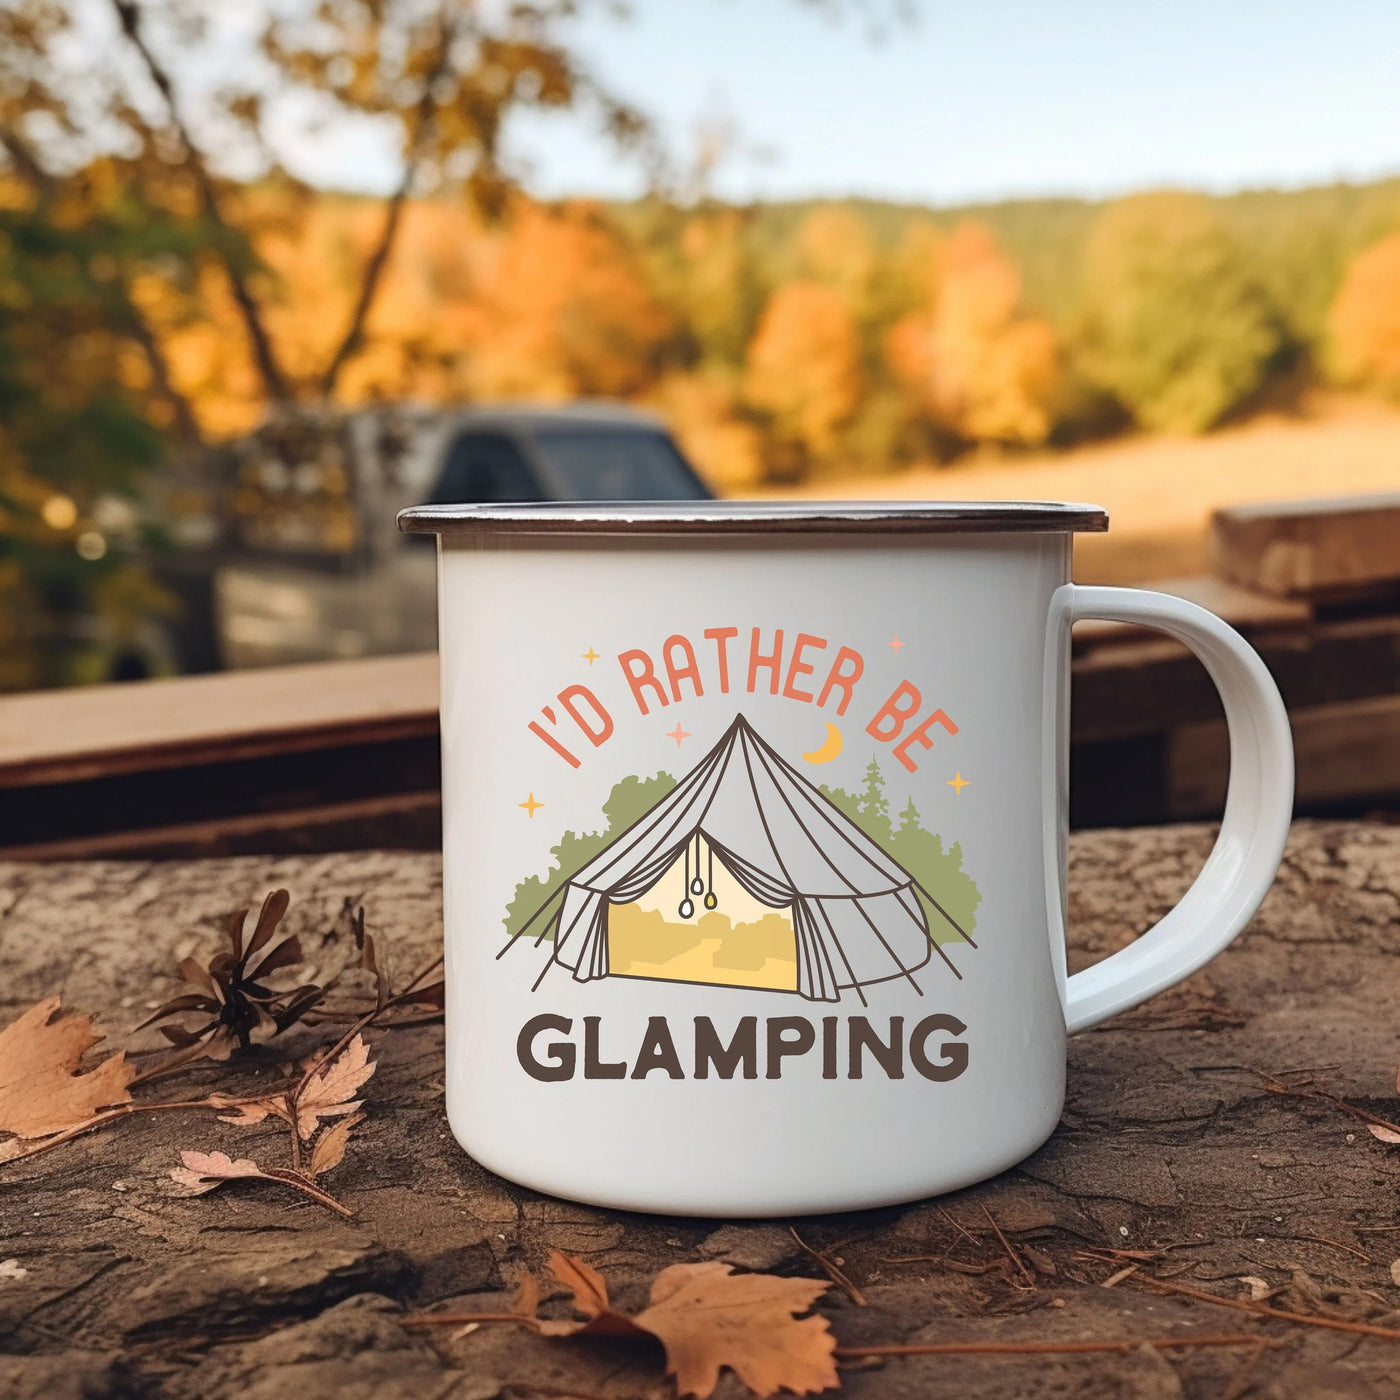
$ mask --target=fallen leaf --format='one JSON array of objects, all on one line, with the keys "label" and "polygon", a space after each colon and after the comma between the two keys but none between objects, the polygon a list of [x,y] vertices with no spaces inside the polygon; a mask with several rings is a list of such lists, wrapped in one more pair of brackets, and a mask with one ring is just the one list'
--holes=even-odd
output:
[{"label": "fallen leaf", "polygon": [[218,1108],[233,1108],[233,1114],[220,1114],[220,1121],[240,1126],[254,1126],[263,1122],[271,1113],[290,1122],[285,1095],[276,1094],[256,1099],[249,1099],[213,1092],[208,1097],[209,1105]]},{"label": "fallen leaf", "polygon": [[1258,1276],[1241,1276],[1240,1281],[1248,1286],[1251,1301],[1259,1302],[1270,1298],[1274,1291],[1266,1280]]},{"label": "fallen leaf", "polygon": [[184,1166],[170,1170],[169,1177],[186,1188],[187,1195],[202,1195],[231,1180],[253,1178],[287,1185],[345,1217],[354,1213],[320,1187],[309,1177],[297,1171],[279,1168],[263,1168],[250,1159],[231,1159],[222,1152],[181,1151]]},{"label": "fallen leaf", "polygon": [[[834,1359],[835,1341],[823,1316],[799,1318],[830,1286],[830,1281],[734,1273],[730,1265],[716,1261],[670,1266],[654,1279],[648,1308],[633,1317],[613,1311],[603,1277],[578,1258],[555,1251],[547,1263],[555,1278],[574,1295],[576,1307],[588,1318],[584,1323],[535,1319],[536,1330],[551,1336],[596,1335],[623,1337],[646,1333],[660,1341],[667,1356],[667,1374],[675,1377],[678,1394],[705,1400],[715,1390],[722,1368],[731,1368],[751,1391],[764,1398],[784,1389],[803,1395],[839,1385]],[[522,1303],[531,1296],[522,1285]]]},{"label": "fallen leaf", "polygon": [[576,1308],[590,1319],[612,1310],[605,1281],[597,1271],[577,1257],[554,1251],[548,1261],[548,1267],[558,1282],[573,1295]]},{"label": "fallen leaf", "polygon": [[170,1170],[171,1179],[188,1188],[190,1195],[203,1194],[232,1179],[266,1177],[266,1173],[251,1159],[231,1159],[222,1152],[203,1153],[194,1151],[183,1151],[181,1155],[184,1166]]},{"label": "fallen leaf", "polygon": [[1400,1144],[1400,1134],[1391,1129],[1377,1124],[1371,1123],[1366,1125],[1370,1133],[1376,1138],[1383,1142],[1390,1144]]},{"label": "fallen leaf", "polygon": [[1400,1286],[1400,1258],[1397,1258],[1390,1266],[1389,1270],[1392,1281],[1398,1286]]},{"label": "fallen leaf", "polygon": [[335,1168],[343,1160],[350,1136],[363,1118],[362,1113],[357,1112],[341,1119],[327,1129],[317,1138],[308,1166],[310,1177],[315,1178]]},{"label": "fallen leaf", "polygon": [[667,1354],[667,1373],[675,1377],[678,1394],[708,1397],[717,1385],[721,1368],[727,1366],[757,1395],[767,1398],[783,1388],[804,1395],[840,1385],[833,1356],[835,1342],[825,1317],[801,1317],[830,1286],[828,1281],[733,1273],[732,1266],[714,1260],[702,1263],[671,1265],[652,1283],[651,1306],[632,1320],[660,1339]]},{"label": "fallen leaf", "polygon": [[27,1139],[46,1136],[83,1123],[102,1108],[130,1102],[129,1084],[136,1072],[120,1052],[109,1057],[87,1073],[78,1073],[83,1054],[101,1038],[93,1033],[90,1016],[74,1013],[51,1020],[61,1005],[57,995],[35,1005],[0,1033],[0,1129]]},{"label": "fallen leaf", "polygon": [[369,1046],[358,1033],[346,1048],[334,1060],[312,1075],[295,1097],[296,1127],[303,1140],[309,1140],[318,1127],[320,1119],[348,1115],[360,1107],[362,1101],[353,1097],[357,1090],[374,1074],[376,1066],[369,1058]]}]

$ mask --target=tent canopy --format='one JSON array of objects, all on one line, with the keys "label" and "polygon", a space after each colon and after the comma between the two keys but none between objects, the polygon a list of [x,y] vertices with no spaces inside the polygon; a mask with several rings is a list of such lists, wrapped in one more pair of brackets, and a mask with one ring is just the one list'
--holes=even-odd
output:
[{"label": "tent canopy", "polygon": [[905,871],[810,782],[784,761],[740,714],[719,741],[677,786],[551,895],[520,932],[524,932],[552,904],[557,906],[540,930],[536,943],[555,933],[550,963],[568,967],[577,981],[608,976],[608,912],[612,905],[631,903],[654,886],[699,836],[726,870],[751,896],[773,909],[790,909],[795,934],[798,994],[815,1001],[839,1001],[842,991],[896,978],[909,979],[937,952],[955,975],[959,975],[932,938],[920,895],[938,907]]}]

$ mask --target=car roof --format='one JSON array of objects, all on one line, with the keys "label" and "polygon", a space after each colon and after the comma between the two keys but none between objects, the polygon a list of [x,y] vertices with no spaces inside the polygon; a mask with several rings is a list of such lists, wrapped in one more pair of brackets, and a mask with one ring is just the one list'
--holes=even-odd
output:
[{"label": "car roof", "polygon": [[479,405],[453,415],[453,429],[488,428],[528,434],[542,430],[575,429],[630,429],[646,431],[666,431],[664,422],[657,416],[620,404],[598,401],[582,401],[569,404],[519,404]]}]

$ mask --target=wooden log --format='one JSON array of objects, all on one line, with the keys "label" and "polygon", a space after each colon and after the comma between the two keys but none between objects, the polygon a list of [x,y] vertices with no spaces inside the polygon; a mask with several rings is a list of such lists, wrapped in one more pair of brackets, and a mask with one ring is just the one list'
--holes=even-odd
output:
[{"label": "wooden log", "polygon": [[1211,523],[1211,551],[1214,570],[1227,580],[1272,596],[1318,599],[1348,597],[1393,587],[1400,582],[1400,494],[1376,495],[1243,505],[1215,511]]}]

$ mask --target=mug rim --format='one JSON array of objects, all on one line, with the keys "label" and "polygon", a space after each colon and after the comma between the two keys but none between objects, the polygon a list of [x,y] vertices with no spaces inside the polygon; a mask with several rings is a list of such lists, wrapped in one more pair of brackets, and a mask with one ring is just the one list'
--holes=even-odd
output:
[{"label": "mug rim", "polygon": [[398,512],[398,530],[413,534],[464,535],[693,534],[716,535],[767,533],[841,534],[846,533],[1102,533],[1108,531],[1108,514],[1101,506],[1083,503],[1042,501],[759,501],[705,500],[697,501],[553,502],[418,505]]}]

